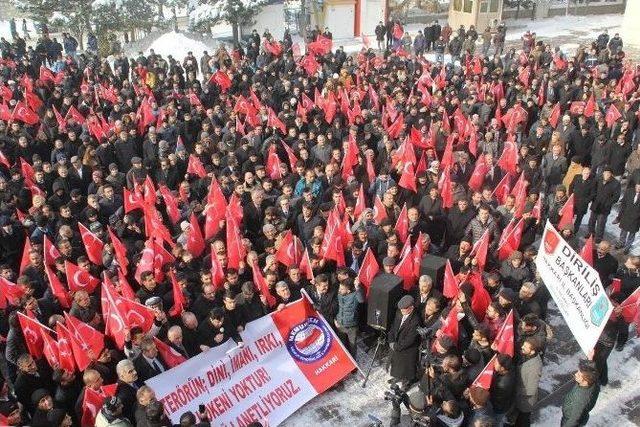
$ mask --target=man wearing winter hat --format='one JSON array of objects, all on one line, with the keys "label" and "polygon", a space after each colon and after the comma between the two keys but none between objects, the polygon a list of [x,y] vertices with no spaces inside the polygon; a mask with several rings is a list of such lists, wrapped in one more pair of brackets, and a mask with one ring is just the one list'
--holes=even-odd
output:
[{"label": "man wearing winter hat", "polygon": [[400,299],[397,305],[398,309],[393,323],[390,329],[388,337],[389,344],[392,351],[391,355],[390,372],[392,378],[388,381],[392,383],[402,382],[403,388],[407,389],[416,377],[416,370],[418,355],[418,349],[420,341],[417,331],[419,324],[419,317],[415,309],[413,296],[406,295]]}]

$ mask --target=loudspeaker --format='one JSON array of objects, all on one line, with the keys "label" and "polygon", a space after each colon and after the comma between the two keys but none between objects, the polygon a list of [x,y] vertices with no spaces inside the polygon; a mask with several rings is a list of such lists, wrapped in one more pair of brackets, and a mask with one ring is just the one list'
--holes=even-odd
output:
[{"label": "loudspeaker", "polygon": [[447,259],[445,258],[433,255],[427,254],[423,259],[420,266],[420,275],[426,275],[430,276],[433,281],[434,287],[439,290],[442,290],[444,275],[445,268]]},{"label": "loudspeaker", "polygon": [[383,273],[378,275],[374,278],[370,287],[367,303],[367,324],[373,328],[386,331],[391,327],[397,308],[397,304],[403,294],[402,279],[396,275]]}]

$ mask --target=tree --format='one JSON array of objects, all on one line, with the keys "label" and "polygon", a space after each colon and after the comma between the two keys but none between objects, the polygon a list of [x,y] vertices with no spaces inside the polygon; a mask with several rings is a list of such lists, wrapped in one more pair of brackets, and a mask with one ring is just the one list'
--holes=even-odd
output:
[{"label": "tree", "polygon": [[528,9],[535,7],[536,3],[536,0],[504,0],[504,5],[505,5],[512,8],[516,8],[516,12],[515,19],[519,19],[519,13],[521,8]]},{"label": "tree", "polygon": [[41,25],[48,22],[51,16],[54,11],[55,1],[51,0],[16,0],[15,4],[18,10],[26,15],[34,21]]},{"label": "tree", "polygon": [[268,0],[190,0],[190,11],[189,15],[190,25],[197,28],[207,28],[219,22],[227,22],[232,25],[233,33],[233,38],[236,43],[239,39],[239,34],[241,26],[251,24],[253,16],[260,12],[261,8],[266,4]]}]

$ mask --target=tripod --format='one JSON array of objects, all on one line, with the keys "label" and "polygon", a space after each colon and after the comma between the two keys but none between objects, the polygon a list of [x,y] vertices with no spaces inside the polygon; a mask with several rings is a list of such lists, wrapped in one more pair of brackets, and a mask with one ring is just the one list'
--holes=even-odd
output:
[{"label": "tripod", "polygon": [[386,331],[380,329],[380,334],[377,340],[376,346],[373,354],[372,359],[368,366],[362,386],[364,388],[365,388],[371,371],[374,364],[378,355],[380,348],[385,345],[387,337]]}]

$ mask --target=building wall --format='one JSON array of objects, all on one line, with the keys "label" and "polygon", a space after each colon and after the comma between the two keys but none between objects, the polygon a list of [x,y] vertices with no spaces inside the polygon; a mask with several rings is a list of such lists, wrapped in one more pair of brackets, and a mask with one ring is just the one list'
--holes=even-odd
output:
[{"label": "building wall", "polygon": [[282,1],[278,3],[270,4],[263,7],[260,13],[254,17],[255,24],[243,27],[243,34],[250,34],[253,28],[257,29],[258,33],[261,34],[267,29],[277,40],[281,40],[284,34],[285,29],[284,22],[285,21],[284,14],[284,6]]},{"label": "building wall", "polygon": [[334,39],[349,38],[354,36],[355,2],[354,0],[330,0],[325,2],[324,11],[324,24],[329,28],[333,35]]},{"label": "building wall", "polygon": [[380,20],[384,22],[384,14],[385,0],[361,0],[360,16],[361,22],[360,28],[361,30],[361,34],[368,35],[375,35],[375,28]]}]

